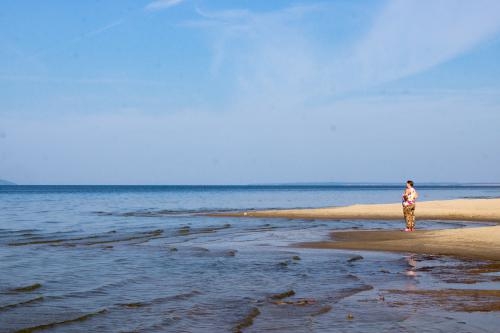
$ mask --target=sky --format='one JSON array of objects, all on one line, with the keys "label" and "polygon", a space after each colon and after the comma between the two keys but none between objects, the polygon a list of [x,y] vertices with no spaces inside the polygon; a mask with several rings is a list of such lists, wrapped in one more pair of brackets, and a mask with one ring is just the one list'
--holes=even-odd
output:
[{"label": "sky", "polygon": [[103,0],[73,1],[3,0],[0,12],[0,178],[20,184],[237,184],[332,182],[379,182],[402,183],[411,178],[416,182],[500,182],[500,2],[495,0],[318,1],[256,0]]}]

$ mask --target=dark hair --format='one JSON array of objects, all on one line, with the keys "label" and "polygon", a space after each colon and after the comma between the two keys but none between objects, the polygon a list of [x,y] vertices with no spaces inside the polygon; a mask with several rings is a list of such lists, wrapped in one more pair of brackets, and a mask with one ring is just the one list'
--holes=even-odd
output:
[{"label": "dark hair", "polygon": [[407,183],[410,184],[411,188],[412,187],[414,186],[414,182],[412,180],[408,180]]}]

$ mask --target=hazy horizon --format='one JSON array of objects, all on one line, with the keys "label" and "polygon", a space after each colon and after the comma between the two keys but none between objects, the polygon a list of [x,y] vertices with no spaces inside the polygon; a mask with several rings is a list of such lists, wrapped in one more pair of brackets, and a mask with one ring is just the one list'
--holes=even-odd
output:
[{"label": "hazy horizon", "polygon": [[331,182],[400,183],[412,178],[417,183],[500,183],[500,130],[500,2],[491,0],[469,1],[448,0],[430,1],[279,1],[133,0],[76,2],[8,2],[3,5],[0,28],[0,178],[19,184],[109,184],[134,185],[317,183]]},{"label": "hazy horizon", "polygon": [[[149,187],[206,187],[270,187],[299,187],[318,186],[333,187],[337,186],[342,187],[346,186],[359,187],[397,187],[395,188],[403,187],[404,183],[396,182],[365,182],[361,181],[357,182],[305,182],[269,183],[225,184],[104,184],[80,184],[76,183],[72,184],[17,184],[4,179],[0,179],[0,186],[10,185],[19,186],[76,186],[88,186],[119,187],[123,186],[142,187],[140,186]],[[441,187],[500,187],[500,182],[421,182],[415,185],[416,188]],[[7,181],[7,184],[2,183]]]}]

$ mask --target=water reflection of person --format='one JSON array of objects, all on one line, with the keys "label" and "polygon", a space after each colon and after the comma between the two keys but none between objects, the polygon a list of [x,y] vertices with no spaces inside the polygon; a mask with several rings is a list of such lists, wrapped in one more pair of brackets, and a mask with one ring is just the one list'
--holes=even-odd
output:
[{"label": "water reflection of person", "polygon": [[411,283],[409,280],[406,284],[405,289],[408,290],[413,290],[417,289],[416,285],[417,281],[413,279],[414,277],[415,279],[417,275],[416,271],[417,265],[417,261],[413,255],[406,257],[406,262],[407,260],[408,267],[405,272],[405,276],[412,278]]},{"label": "water reflection of person", "polygon": [[417,262],[414,257],[415,256],[409,256],[407,259],[408,268],[406,272],[406,275],[409,276],[416,276],[416,270]]}]

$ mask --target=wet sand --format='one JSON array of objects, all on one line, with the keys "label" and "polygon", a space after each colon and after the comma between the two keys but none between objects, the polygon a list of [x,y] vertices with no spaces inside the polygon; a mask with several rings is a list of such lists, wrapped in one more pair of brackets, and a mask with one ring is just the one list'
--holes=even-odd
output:
[{"label": "wet sand", "polygon": [[[331,233],[332,241],[301,243],[301,247],[320,248],[370,250],[419,253],[457,256],[462,257],[500,261],[500,225],[496,226],[438,230],[418,230],[414,232],[388,231],[346,231]],[[310,209],[252,211],[232,213],[225,213],[224,216],[238,216],[280,218],[323,219],[335,219],[400,220],[404,227],[401,204],[376,204],[374,205],[356,205],[344,207],[338,207]],[[452,200],[418,202],[416,208],[417,230],[419,220],[445,220],[494,222],[500,224],[500,199],[458,199]]]},{"label": "wet sand", "polygon": [[481,227],[439,230],[417,231],[413,232],[391,231],[347,231],[335,232],[331,234],[332,241],[301,243],[300,247],[319,248],[368,250],[385,251],[457,256],[460,257],[500,261],[500,226],[492,226],[490,227]]}]

